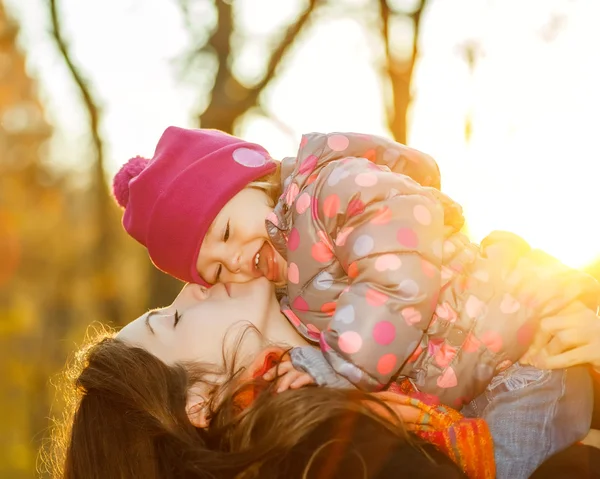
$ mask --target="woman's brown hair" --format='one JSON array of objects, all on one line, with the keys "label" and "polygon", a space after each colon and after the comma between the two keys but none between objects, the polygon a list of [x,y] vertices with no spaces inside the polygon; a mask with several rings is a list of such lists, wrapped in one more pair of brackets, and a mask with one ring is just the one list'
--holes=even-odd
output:
[{"label": "woman's brown hair", "polygon": [[[186,413],[187,394],[191,386],[205,380],[205,374],[215,372],[202,365],[167,365],[143,349],[132,346],[109,336],[93,344],[79,355],[73,390],[77,394],[73,407],[62,428],[55,431],[53,449],[46,463],[51,467],[54,479],[86,479],[255,478],[371,478],[389,462],[391,451],[399,446],[426,463],[420,468],[439,467],[430,454],[424,456],[421,449],[415,447],[399,421],[384,421],[367,407],[366,401],[375,401],[371,396],[357,391],[330,390],[322,388],[306,388],[273,395],[267,387],[250,406],[240,413],[236,399],[241,390],[231,383],[221,386],[220,403],[212,409],[210,427],[200,430],[191,424]],[[409,473],[417,462],[410,458],[405,471]],[[419,477],[396,471],[395,477]],[[445,468],[442,477],[454,477]]]}]

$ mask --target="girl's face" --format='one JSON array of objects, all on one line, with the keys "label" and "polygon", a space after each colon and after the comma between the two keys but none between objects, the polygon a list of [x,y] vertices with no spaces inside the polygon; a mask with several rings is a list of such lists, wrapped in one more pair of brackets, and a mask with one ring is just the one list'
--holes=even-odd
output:
[{"label": "girl's face", "polygon": [[[227,354],[237,345],[238,334],[247,329],[250,322],[268,341],[294,346],[307,344],[282,315],[271,284],[264,277],[242,284],[220,284],[210,289],[194,284],[186,284],[171,306],[147,313],[125,326],[116,337],[126,342],[143,348],[169,365],[184,361],[207,362],[219,367],[224,365],[223,351]],[[263,341],[256,335],[248,334],[240,345],[241,350],[236,351],[242,360],[260,352],[264,347]]]},{"label": "girl's face", "polygon": [[223,283],[243,283],[259,277],[265,277],[270,281],[276,283],[285,283],[287,263],[271,244],[266,230],[265,219],[273,210],[270,199],[264,191],[254,188],[245,188],[230,200],[217,215],[206,235],[201,246],[197,262],[198,273],[210,284]]}]

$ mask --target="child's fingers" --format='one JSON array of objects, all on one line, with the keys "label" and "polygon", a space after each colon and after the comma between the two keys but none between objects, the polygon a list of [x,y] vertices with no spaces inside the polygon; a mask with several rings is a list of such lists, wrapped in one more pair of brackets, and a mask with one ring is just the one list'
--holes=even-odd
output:
[{"label": "child's fingers", "polygon": [[554,317],[552,318],[547,318],[542,321],[525,356],[531,358],[535,356],[550,342],[557,327],[557,323],[562,323],[561,318]]},{"label": "child's fingers", "polygon": [[599,357],[598,361],[600,364],[600,355],[591,345],[588,345],[573,349],[558,355],[549,355],[542,351],[534,360],[534,366],[541,369],[561,369],[570,367],[584,363],[590,362],[593,366],[595,362],[590,360],[591,356]]},{"label": "child's fingers", "polygon": [[285,374],[285,375],[280,377],[277,384],[277,392],[279,393],[284,391],[290,388],[292,384],[304,374],[306,374],[295,370]]},{"label": "child's fingers", "polygon": [[290,388],[293,389],[298,389],[311,384],[314,384],[314,379],[307,373],[300,373],[299,377],[298,377],[291,383]]},{"label": "child's fingers", "polygon": [[263,379],[267,381],[271,381],[280,376],[281,376],[295,369],[293,367],[291,361],[285,361],[272,368],[263,375]]}]

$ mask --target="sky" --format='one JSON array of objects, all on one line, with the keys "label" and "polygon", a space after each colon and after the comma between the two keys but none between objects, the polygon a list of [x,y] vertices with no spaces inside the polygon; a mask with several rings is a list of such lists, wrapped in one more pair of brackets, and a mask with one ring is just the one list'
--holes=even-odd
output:
[{"label": "sky", "polygon": [[[595,19],[600,18],[600,3],[596,0],[431,0],[422,22],[419,59],[415,70],[408,144],[434,156],[440,164],[443,190],[463,205],[472,237],[478,241],[497,228],[512,231],[570,265],[580,268],[600,255],[599,193],[600,155],[595,136],[600,125],[600,70],[597,65],[600,30]],[[77,63],[82,67],[103,107],[102,131],[108,146],[107,174],[109,178],[124,161],[137,154],[151,156],[161,132],[170,125],[195,127],[194,115],[203,102],[201,82],[211,81],[207,70],[195,72],[196,84],[181,77],[182,54],[192,43],[175,0],[106,0],[102,2],[60,1],[63,25]],[[368,24],[376,18],[372,0],[340,0],[322,10],[291,51],[264,96],[263,113],[246,116],[235,133],[265,146],[275,158],[294,154],[302,132],[355,131],[389,136],[385,120],[385,87],[378,73],[382,57],[381,40]],[[8,12],[21,23],[20,45],[27,53],[29,71],[37,78],[49,120],[57,127],[52,146],[52,163],[57,167],[86,170],[89,144],[81,104],[68,74],[50,39],[45,0],[5,0]],[[250,83],[260,76],[271,39],[302,8],[299,0],[236,0],[236,20],[245,36],[237,40],[238,52],[233,68],[243,82]],[[210,1],[196,0],[193,17],[209,26],[214,17]],[[477,44],[477,63],[471,70],[465,60],[464,45]],[[465,117],[471,117],[472,131],[469,143],[465,138]],[[403,39],[400,35],[393,45],[401,49]]]}]

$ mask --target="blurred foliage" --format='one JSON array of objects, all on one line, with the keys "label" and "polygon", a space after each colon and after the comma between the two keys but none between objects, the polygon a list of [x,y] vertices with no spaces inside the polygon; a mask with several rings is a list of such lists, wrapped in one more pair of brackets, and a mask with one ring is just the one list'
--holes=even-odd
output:
[{"label": "blurred foliage", "polygon": [[[35,82],[26,74],[25,55],[16,45],[18,26],[7,17],[0,0],[0,373],[3,381],[0,402],[0,478],[20,479],[34,477],[37,451],[47,434],[49,410],[60,411],[61,403],[50,383],[63,366],[67,357],[80,342],[88,325],[97,320],[118,326],[136,317],[147,308],[169,304],[181,284],[154,269],[148,260],[145,250],[122,231],[119,220],[121,213],[110,198],[103,172],[103,141],[99,131],[103,113],[93,94],[93,77],[89,82],[69,54],[69,44],[60,31],[60,11],[55,0],[48,1],[53,25],[52,37],[79,94],[89,122],[90,149],[86,182],[76,181],[68,174],[52,170],[48,149],[53,127],[45,120],[44,109],[37,96]],[[203,109],[197,115],[199,125],[233,132],[236,122],[252,108],[261,107],[261,94],[273,78],[290,48],[321,6],[332,7],[332,1],[304,0],[295,19],[275,36],[263,76],[254,85],[247,85],[235,76],[231,68],[235,41],[242,34],[236,31],[232,2],[216,1],[213,6],[217,12],[215,25],[205,26],[193,13],[195,0],[172,0],[178,2],[191,38],[199,40],[186,55],[191,70],[208,63],[215,66],[213,80],[198,87],[199,95],[208,98]],[[384,40],[386,59],[380,71],[389,85],[385,100],[390,130],[400,142],[406,139],[406,116],[410,98],[412,72],[416,56],[421,15],[428,2],[424,0],[407,1],[373,0],[372,6],[379,11],[378,21],[369,26]],[[408,29],[412,43],[393,41],[407,36],[398,35],[399,29]],[[590,271],[600,279],[600,260]]]},{"label": "blurred foliage", "polygon": [[[89,213],[97,210],[98,197],[94,188],[75,186],[69,175],[56,173],[49,165],[47,147],[53,129],[45,120],[43,108],[36,95],[36,85],[26,72],[24,55],[15,44],[18,29],[13,21],[9,20],[0,3],[0,372],[2,379],[0,431],[0,478],[34,478],[37,451],[48,427],[48,415],[55,393],[49,382],[63,366],[67,357],[81,341],[87,326],[95,320],[117,325],[126,323],[149,307],[168,303],[181,284],[152,268],[144,249],[125,235],[119,225],[120,211],[111,200],[105,212],[113,227],[101,231],[97,216]],[[110,253],[99,249],[99,238],[111,245]],[[108,199],[108,190],[103,182],[103,193]]]}]

